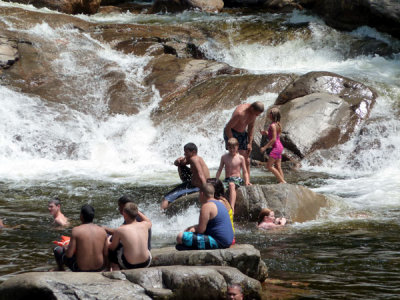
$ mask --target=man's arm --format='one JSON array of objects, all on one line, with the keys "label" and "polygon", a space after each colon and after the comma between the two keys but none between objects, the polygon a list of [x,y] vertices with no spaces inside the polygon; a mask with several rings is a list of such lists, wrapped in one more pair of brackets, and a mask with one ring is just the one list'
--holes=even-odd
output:
[{"label": "man's arm", "polygon": [[207,203],[203,205],[200,212],[199,221],[199,223],[196,228],[195,226],[196,233],[204,233],[206,229],[209,219],[210,219],[211,211],[213,203]]},{"label": "man's arm", "polygon": [[247,151],[250,153],[252,150],[252,144],[254,136],[254,130],[255,124],[255,120],[253,121],[252,122],[248,124],[248,134],[249,140],[247,148]]},{"label": "man's arm", "polygon": [[66,251],[66,257],[71,258],[74,254],[76,250],[76,229],[73,229],[71,234],[71,238],[68,247]]},{"label": "man's arm", "polygon": [[217,180],[219,179],[223,169],[224,165],[224,163],[223,156],[222,156],[220,161],[220,165],[218,170],[216,174],[216,178]]},{"label": "man's arm", "polygon": [[111,244],[109,244],[108,248],[111,250],[115,250],[117,247],[120,241],[120,233],[118,229],[114,232],[114,233]]},{"label": "man's arm", "polygon": [[138,215],[141,220],[140,222],[145,222],[148,226],[150,228],[152,227],[152,223],[150,219],[144,215],[141,211],[138,211]]}]

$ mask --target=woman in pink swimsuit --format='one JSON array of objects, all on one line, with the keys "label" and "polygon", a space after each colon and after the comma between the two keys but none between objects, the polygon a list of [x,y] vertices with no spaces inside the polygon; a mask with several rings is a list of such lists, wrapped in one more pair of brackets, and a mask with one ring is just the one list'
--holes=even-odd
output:
[{"label": "woman in pink swimsuit", "polygon": [[261,131],[261,134],[265,135],[266,133],[268,136],[269,142],[265,146],[260,148],[261,152],[265,152],[267,148],[272,148],[271,153],[270,151],[269,158],[267,164],[268,170],[272,172],[275,176],[278,179],[279,183],[286,183],[281,167],[281,161],[283,149],[280,139],[281,130],[280,117],[280,113],[278,108],[272,108],[269,113],[269,117],[272,122],[268,129],[267,133],[265,131]]}]

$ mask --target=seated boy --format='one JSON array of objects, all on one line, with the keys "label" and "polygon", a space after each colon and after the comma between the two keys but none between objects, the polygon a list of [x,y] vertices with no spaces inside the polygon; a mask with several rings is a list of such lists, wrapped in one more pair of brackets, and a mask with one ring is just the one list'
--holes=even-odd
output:
[{"label": "seated boy", "polygon": [[244,184],[250,185],[248,174],[246,167],[245,158],[238,153],[239,144],[237,138],[229,138],[227,145],[229,153],[224,154],[221,158],[220,165],[216,175],[217,180],[218,180],[225,165],[225,176],[224,185],[226,185],[229,190],[229,201],[231,205],[234,214],[235,209],[236,195],[236,188],[243,184],[243,180],[240,176],[242,171],[244,179]]},{"label": "seated boy", "polygon": [[[116,229],[113,234],[111,243],[109,245],[109,259],[112,264],[111,270],[141,268],[148,267],[151,262],[151,254],[148,248],[148,232],[152,225],[151,221],[146,216],[139,212],[136,204],[131,202],[125,204],[122,212],[125,222],[125,224]],[[139,222],[136,219],[138,214],[143,221]],[[123,246],[117,250],[120,242]]]}]

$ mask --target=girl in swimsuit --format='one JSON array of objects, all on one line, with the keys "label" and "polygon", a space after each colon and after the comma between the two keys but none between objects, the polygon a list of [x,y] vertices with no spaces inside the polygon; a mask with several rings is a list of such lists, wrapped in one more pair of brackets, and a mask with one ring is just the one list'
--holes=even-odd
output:
[{"label": "girl in swimsuit", "polygon": [[279,183],[287,183],[284,179],[284,175],[281,168],[281,161],[282,157],[283,147],[280,140],[280,135],[282,131],[280,121],[280,113],[278,108],[272,108],[269,113],[269,117],[272,122],[268,129],[267,133],[265,131],[261,131],[261,134],[265,135],[266,133],[268,136],[269,142],[265,146],[260,148],[261,153],[265,152],[267,148],[272,148],[271,153],[270,151],[269,158],[267,164],[268,170],[272,172],[275,176],[278,179]]}]

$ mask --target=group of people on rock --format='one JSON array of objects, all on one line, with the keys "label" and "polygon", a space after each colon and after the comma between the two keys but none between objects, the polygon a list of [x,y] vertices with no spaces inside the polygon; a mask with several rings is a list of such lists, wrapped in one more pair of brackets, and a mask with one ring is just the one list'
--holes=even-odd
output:
[{"label": "group of people on rock", "polygon": [[[262,102],[255,102],[251,104],[241,104],[235,110],[230,120],[224,128],[224,138],[228,152],[222,155],[220,164],[215,178],[210,178],[210,172],[204,160],[197,153],[197,146],[191,142],[184,146],[184,156],[176,159],[174,163],[177,167],[182,183],[164,196],[161,205],[161,209],[165,209],[179,197],[199,191],[199,199],[201,206],[198,224],[189,227],[177,235],[177,250],[210,249],[227,248],[234,244],[234,232],[233,215],[235,210],[236,196],[236,188],[241,185],[250,185],[250,156],[254,134],[254,126],[256,118],[265,110]],[[62,269],[64,264],[74,271],[97,271],[107,268],[111,270],[139,268],[149,266],[151,262],[151,228],[152,224],[149,218],[139,211],[137,206],[129,196],[123,196],[118,201],[118,207],[121,214],[124,218],[124,223],[117,229],[106,228],[93,224],[94,208],[89,205],[82,206],[80,213],[81,225],[73,228],[69,242],[63,242],[53,250],[59,269]],[[281,156],[283,148],[279,138],[281,132],[280,117],[279,111],[272,109],[269,114],[272,123],[267,131],[260,132],[269,136],[270,140],[261,150],[272,148],[268,162],[268,166],[280,182],[285,182],[281,168]],[[283,226],[286,222],[285,218],[275,220],[273,211],[264,209],[260,215],[258,228],[271,228],[275,226]],[[48,202],[48,210],[53,216],[55,225],[67,226],[70,221],[62,214],[58,198]],[[224,181],[218,180],[225,167],[225,177]],[[225,198],[225,188],[229,189],[229,200]]]}]

